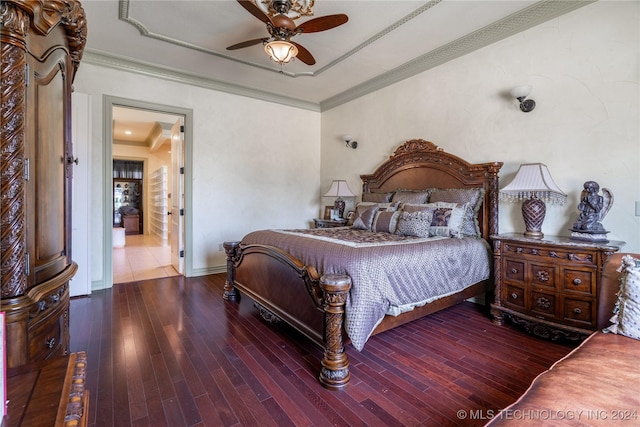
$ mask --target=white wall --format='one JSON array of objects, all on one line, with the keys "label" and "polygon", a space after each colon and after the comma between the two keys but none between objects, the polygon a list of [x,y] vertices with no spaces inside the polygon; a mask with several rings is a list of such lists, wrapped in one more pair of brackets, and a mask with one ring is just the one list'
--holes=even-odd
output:
[{"label": "white wall", "polygon": [[78,264],[78,270],[69,283],[69,291],[71,297],[82,295],[87,295],[91,293],[90,242],[89,236],[90,226],[90,212],[91,208],[90,197],[90,164],[91,152],[90,148],[91,126],[91,101],[87,94],[72,93],[72,129],[73,155],[79,161],[73,168],[72,195],[72,260]]},{"label": "white wall", "polygon": [[224,253],[219,251],[219,244],[226,240],[237,240],[247,233],[258,228],[279,227],[306,227],[317,213],[320,190],[320,113],[288,107],[262,101],[83,63],[80,67],[73,86],[77,92],[89,94],[92,100],[91,183],[92,206],[91,219],[92,279],[95,288],[102,287],[104,278],[103,263],[103,221],[112,221],[103,217],[103,144],[110,141],[103,141],[103,96],[106,95],[192,109],[194,117],[193,142],[193,245],[192,262],[194,271],[198,273],[225,266]]},{"label": "white wall", "polygon": [[[569,196],[565,207],[548,206],[543,232],[550,235],[570,235],[569,229],[577,217],[577,206],[583,182],[593,180],[614,193],[614,206],[603,222],[611,240],[626,240],[625,251],[640,252],[640,218],[634,215],[634,202],[640,199],[640,84],[639,57],[640,25],[639,2],[606,2],[595,3],[381,90],[322,113],[322,164],[321,187],[326,189],[333,178],[344,177],[355,192],[361,193],[359,174],[371,172],[392,154],[395,148],[407,139],[420,138],[430,140],[447,151],[472,162],[502,161],[501,186],[510,180],[521,163],[541,162],[546,164],[559,187]],[[524,227],[519,205],[500,204],[500,232],[523,231]],[[534,112],[522,113],[507,92],[518,84],[530,84],[534,87],[530,97],[538,103]],[[357,150],[343,147],[342,134],[352,134],[360,142]]]}]

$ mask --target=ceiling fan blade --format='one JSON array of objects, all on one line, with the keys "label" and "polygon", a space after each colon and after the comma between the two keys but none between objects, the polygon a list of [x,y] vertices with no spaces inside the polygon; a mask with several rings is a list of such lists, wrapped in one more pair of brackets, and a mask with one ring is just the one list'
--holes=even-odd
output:
[{"label": "ceiling fan blade", "polygon": [[291,43],[297,47],[298,51],[296,58],[308,65],[314,65],[316,62],[314,57],[313,56],[306,48],[299,44],[292,41],[290,41]]},{"label": "ceiling fan blade", "polygon": [[348,21],[348,16],[344,14],[337,14],[335,15],[331,15],[315,18],[300,24],[296,27],[296,31],[303,33],[310,33],[324,31],[342,25]]},{"label": "ceiling fan blade", "polygon": [[271,21],[269,17],[265,14],[253,3],[251,1],[237,0],[239,4],[247,10],[247,11],[260,20],[265,23],[270,23]]},{"label": "ceiling fan blade", "polygon": [[235,50],[263,43],[269,39],[267,38],[261,38],[259,39],[255,39],[246,41],[227,47],[226,50]]}]

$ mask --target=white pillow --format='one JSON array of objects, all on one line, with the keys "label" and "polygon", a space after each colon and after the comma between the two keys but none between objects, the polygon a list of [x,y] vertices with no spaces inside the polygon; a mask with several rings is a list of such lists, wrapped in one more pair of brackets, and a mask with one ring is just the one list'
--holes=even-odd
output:
[{"label": "white pillow", "polygon": [[636,339],[640,339],[640,260],[634,258],[630,255],[627,255],[622,258],[622,263],[618,271],[622,273],[620,280],[620,289],[618,293],[618,298],[614,311],[614,315],[610,320],[613,324],[602,331],[615,333]]}]

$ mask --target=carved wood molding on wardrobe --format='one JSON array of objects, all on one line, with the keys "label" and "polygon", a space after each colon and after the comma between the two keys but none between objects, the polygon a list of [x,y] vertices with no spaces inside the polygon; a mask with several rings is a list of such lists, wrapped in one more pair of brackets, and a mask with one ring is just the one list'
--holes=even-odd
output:
[{"label": "carved wood molding on wardrobe", "polygon": [[2,109],[0,119],[0,293],[6,318],[7,363],[10,367],[68,352],[68,282],[77,268],[71,257],[71,181],[73,173],[73,147],[71,139],[71,101],[72,83],[81,60],[87,34],[86,17],[79,0],[41,1],[1,0],[0,7],[1,84],[0,89]]}]

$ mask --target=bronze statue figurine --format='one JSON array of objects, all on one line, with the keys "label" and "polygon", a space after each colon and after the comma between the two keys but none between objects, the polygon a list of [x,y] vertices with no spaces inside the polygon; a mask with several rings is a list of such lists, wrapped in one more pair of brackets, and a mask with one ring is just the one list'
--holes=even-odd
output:
[{"label": "bronze statue figurine", "polygon": [[580,213],[572,229],[572,238],[581,240],[598,241],[607,241],[606,234],[609,232],[605,230],[601,222],[612,206],[613,200],[613,195],[610,190],[603,188],[602,195],[599,194],[600,188],[598,183],[594,181],[588,181],[584,183],[584,188],[581,193],[581,198],[578,207]]}]

